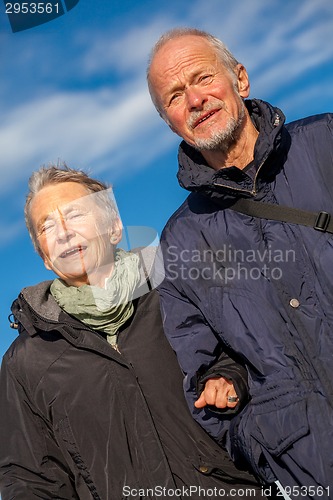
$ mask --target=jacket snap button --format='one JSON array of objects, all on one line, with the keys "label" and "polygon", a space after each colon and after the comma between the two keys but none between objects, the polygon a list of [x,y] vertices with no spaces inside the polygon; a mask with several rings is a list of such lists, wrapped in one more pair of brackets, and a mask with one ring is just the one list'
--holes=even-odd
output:
[{"label": "jacket snap button", "polygon": [[200,466],[199,468],[200,472],[205,473],[203,474],[207,474],[209,472],[209,468],[206,466]]},{"label": "jacket snap button", "polygon": [[298,308],[300,304],[300,303],[296,298],[292,298],[294,299],[291,299],[289,303],[291,307],[296,308]]}]

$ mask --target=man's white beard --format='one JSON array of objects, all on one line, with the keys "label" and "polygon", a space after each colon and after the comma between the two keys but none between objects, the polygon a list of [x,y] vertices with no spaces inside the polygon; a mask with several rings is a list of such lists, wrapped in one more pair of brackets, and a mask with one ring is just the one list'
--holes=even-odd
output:
[{"label": "man's white beard", "polygon": [[242,124],[245,116],[244,104],[241,109],[241,112],[237,120],[231,116],[227,123],[226,127],[213,133],[211,137],[203,139],[197,138],[194,139],[195,144],[194,145],[195,148],[200,151],[214,151],[227,152],[232,144],[234,144],[238,138],[240,132],[242,128]]}]

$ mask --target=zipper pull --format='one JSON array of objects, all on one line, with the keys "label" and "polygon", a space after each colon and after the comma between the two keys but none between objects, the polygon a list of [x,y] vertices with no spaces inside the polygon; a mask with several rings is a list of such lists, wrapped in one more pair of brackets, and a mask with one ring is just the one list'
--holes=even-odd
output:
[{"label": "zipper pull", "polygon": [[114,349],[115,350],[120,354],[121,354],[121,353],[118,347],[118,346],[117,342],[116,344],[111,344],[111,345]]}]

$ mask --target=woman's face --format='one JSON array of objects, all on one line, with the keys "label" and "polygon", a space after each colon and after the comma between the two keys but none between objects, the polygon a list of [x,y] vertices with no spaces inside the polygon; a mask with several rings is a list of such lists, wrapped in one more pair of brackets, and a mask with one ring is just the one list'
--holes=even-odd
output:
[{"label": "woman's face", "polygon": [[[111,221],[107,214],[96,202],[96,194],[88,192],[85,186],[75,182],[64,182],[57,184],[49,185],[40,190],[32,201],[30,215],[37,237],[41,255],[46,268],[53,271],[69,285],[76,286],[90,284],[103,287],[106,278],[112,273],[114,261],[114,245],[121,240],[121,221]],[[113,245],[110,241],[110,235],[114,227],[117,237],[113,239]]]}]

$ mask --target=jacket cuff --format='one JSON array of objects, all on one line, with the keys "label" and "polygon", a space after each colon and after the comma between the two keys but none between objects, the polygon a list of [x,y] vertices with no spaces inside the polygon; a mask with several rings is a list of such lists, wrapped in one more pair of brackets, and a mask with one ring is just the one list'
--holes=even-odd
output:
[{"label": "jacket cuff", "polygon": [[247,380],[247,371],[243,366],[228,358],[228,360],[224,359],[220,360],[206,371],[204,374],[197,374],[197,393],[199,397],[203,390],[208,379],[219,377],[224,377],[232,382],[239,400],[237,404],[234,408],[218,408],[214,406],[206,406],[211,412],[226,415],[230,415],[239,413],[249,401],[249,388]]}]

